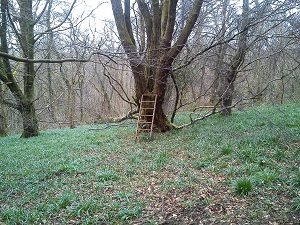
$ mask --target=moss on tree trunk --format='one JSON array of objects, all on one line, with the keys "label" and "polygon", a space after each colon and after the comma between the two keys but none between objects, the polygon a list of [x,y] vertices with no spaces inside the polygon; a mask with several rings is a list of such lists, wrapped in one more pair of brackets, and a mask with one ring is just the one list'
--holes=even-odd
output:
[{"label": "moss on tree trunk", "polygon": [[23,121],[23,132],[21,136],[21,137],[26,138],[32,137],[34,136],[38,136],[39,134],[38,121],[35,112],[35,108],[33,103],[32,102],[29,102],[22,104],[22,108],[21,112]]}]

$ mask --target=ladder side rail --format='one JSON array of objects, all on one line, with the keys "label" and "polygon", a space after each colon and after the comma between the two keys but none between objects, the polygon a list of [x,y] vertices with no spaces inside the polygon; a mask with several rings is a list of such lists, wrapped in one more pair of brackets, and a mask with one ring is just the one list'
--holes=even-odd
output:
[{"label": "ladder side rail", "polygon": [[152,136],[153,128],[155,113],[156,109],[157,95],[155,95],[154,97],[154,101],[153,105],[154,103],[153,108],[152,117],[150,134],[150,139]]},{"label": "ladder side rail", "polygon": [[142,107],[142,103],[143,101],[144,95],[142,95],[140,103],[140,107],[139,111],[138,120],[136,128],[136,133],[135,142],[139,137],[139,127],[141,123],[140,124],[141,120]]}]

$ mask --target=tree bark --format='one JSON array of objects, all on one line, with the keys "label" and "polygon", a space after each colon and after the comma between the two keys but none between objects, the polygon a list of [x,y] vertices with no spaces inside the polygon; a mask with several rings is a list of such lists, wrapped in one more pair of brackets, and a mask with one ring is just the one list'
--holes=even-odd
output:
[{"label": "tree bark", "polygon": [[[7,44],[6,33],[7,27],[6,22],[7,24],[6,11],[7,3],[5,0],[1,0],[1,25],[0,29],[1,47],[1,51],[7,51]],[[7,130],[6,111],[6,105],[2,102],[0,102],[0,137],[8,136],[7,135]],[[3,71],[7,70],[5,68],[5,61],[4,63],[1,59],[1,70]],[[4,94],[3,93],[3,84],[0,80],[0,95]]]},{"label": "tree bark", "polygon": [[[7,136],[7,114],[6,105],[1,102],[0,103],[0,137],[4,137]],[[1,81],[0,82],[0,95],[2,95],[3,91],[3,85]]]},{"label": "tree bark", "polygon": [[32,137],[34,136],[38,136],[39,134],[38,121],[35,112],[35,108],[33,102],[29,102],[31,101],[22,103],[22,110],[21,110],[23,122],[23,132],[21,137],[26,138]]},{"label": "tree bark", "polygon": [[69,104],[70,102],[69,111],[69,116],[70,128],[72,129],[76,127],[75,122],[75,115],[76,99],[74,87],[74,84],[72,84],[70,89],[67,91],[71,92],[69,93],[70,97],[70,101]]},{"label": "tree bark", "polygon": [[[5,83],[12,93],[16,101],[16,103],[9,104],[13,106],[22,114],[23,122],[23,130],[22,137],[28,137],[37,136],[39,133],[38,122],[36,116],[34,105],[34,85],[35,71],[33,62],[24,63],[24,79],[23,77],[24,93],[21,89],[12,72],[10,63],[8,58],[2,57],[2,65],[3,69],[0,73],[0,79]],[[32,4],[31,0],[19,0],[18,2],[20,9],[20,16],[19,20],[20,30],[21,31],[18,35],[22,51],[24,58],[33,59],[34,53],[34,43],[32,9]],[[1,0],[1,30],[0,34],[1,38],[1,51],[8,54],[7,33],[7,22],[8,24],[7,16],[8,4],[7,0]]]},{"label": "tree bark", "polygon": [[[34,88],[35,72],[34,63],[30,62],[24,62],[24,75],[23,79],[24,87],[24,101],[21,102],[21,110],[23,121],[23,132],[22,137],[26,138],[39,135],[39,131],[38,122],[36,115],[34,104]],[[34,59],[34,24],[32,6],[32,0],[17,0],[20,8],[20,20],[19,18],[20,32],[21,30],[20,36],[22,52],[25,58]]]}]

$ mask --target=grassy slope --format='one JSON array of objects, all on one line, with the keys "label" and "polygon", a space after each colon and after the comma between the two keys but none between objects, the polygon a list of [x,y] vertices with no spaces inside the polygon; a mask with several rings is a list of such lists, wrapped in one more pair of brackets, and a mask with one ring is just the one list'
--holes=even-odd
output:
[{"label": "grassy slope", "polygon": [[[91,127],[45,131],[40,136],[29,139],[21,139],[16,135],[0,139],[0,223],[11,224],[120,224],[124,223],[147,224],[163,223],[168,224],[189,224],[193,223],[214,224],[228,222],[233,223],[270,224],[297,224],[300,219],[300,103],[282,106],[262,107],[235,112],[231,117],[223,117],[216,115],[185,129],[164,134],[155,134],[153,141],[142,140],[138,143],[134,142],[135,125],[96,131],[87,130]],[[252,185],[245,195],[239,195],[240,178],[245,178]],[[179,123],[188,119],[181,115]]]}]

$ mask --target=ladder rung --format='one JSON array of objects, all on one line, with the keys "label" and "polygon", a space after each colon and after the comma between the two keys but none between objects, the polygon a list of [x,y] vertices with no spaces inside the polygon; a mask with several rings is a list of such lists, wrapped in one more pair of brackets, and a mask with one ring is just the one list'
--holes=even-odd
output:
[{"label": "ladder rung", "polygon": [[151,129],[149,128],[144,128],[146,129],[141,128],[137,128],[140,130],[145,131],[151,131]]},{"label": "ladder rung", "polygon": [[141,103],[154,103],[156,101],[141,101]]},{"label": "ladder rung", "polygon": [[151,124],[153,122],[146,122],[140,121],[137,123],[142,124]]},{"label": "ladder rung", "polygon": [[145,109],[155,109],[153,108],[141,108],[142,110]]}]

